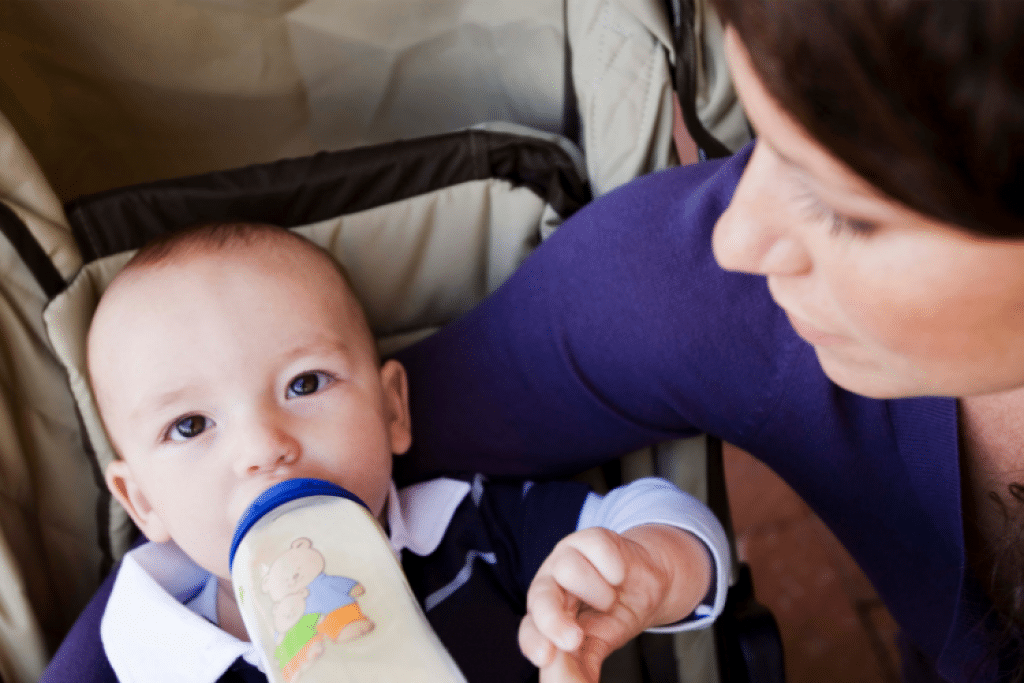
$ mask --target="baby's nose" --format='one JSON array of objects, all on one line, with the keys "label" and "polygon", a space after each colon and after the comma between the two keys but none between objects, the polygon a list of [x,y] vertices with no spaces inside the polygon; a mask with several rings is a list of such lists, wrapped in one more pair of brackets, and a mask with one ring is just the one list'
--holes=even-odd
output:
[{"label": "baby's nose", "polygon": [[299,443],[284,426],[277,424],[265,424],[253,430],[253,434],[239,445],[239,452],[236,462],[237,474],[250,476],[265,472],[271,472],[281,467],[290,465],[298,460],[300,453]]}]

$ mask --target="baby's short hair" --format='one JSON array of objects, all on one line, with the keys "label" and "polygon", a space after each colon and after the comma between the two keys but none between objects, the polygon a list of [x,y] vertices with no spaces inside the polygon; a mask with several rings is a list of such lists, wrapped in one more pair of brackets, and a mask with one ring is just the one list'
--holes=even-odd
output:
[{"label": "baby's short hair", "polygon": [[319,245],[285,228],[270,223],[236,221],[220,221],[196,224],[183,229],[162,234],[148,242],[138,250],[122,269],[123,274],[148,267],[173,262],[179,259],[186,261],[191,257],[230,248],[236,245],[254,246],[260,243],[275,240],[289,241],[308,249],[313,256],[325,259],[339,274],[348,288],[353,291],[351,279],[345,269],[330,252]]}]

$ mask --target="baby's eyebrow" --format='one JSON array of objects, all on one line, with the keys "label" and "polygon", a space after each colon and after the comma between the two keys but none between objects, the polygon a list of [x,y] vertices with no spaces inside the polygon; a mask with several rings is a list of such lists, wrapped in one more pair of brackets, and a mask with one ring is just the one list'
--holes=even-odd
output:
[{"label": "baby's eyebrow", "polygon": [[138,420],[142,415],[151,414],[157,412],[176,402],[181,400],[191,392],[192,387],[181,387],[158,394],[150,400],[146,400],[142,402],[130,411],[129,418],[133,420]]},{"label": "baby's eyebrow", "polygon": [[339,339],[325,337],[321,337],[307,343],[300,344],[282,353],[281,358],[286,362],[305,356],[326,355],[340,354],[348,358],[351,354],[351,348]]}]

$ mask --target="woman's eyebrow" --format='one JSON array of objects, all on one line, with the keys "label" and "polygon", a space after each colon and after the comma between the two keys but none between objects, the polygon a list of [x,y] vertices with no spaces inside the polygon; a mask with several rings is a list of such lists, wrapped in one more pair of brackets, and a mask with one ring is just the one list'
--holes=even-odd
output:
[{"label": "woman's eyebrow", "polygon": [[875,215],[880,219],[883,214],[887,216],[889,212],[881,212],[873,203],[881,199],[869,186],[862,187],[860,183],[852,184],[844,178],[832,183],[822,183],[817,175],[810,170],[811,166],[807,164],[803,164],[782,152],[776,147],[765,141],[767,145],[788,170],[792,171],[793,178],[810,190],[816,193],[827,193],[830,197],[830,201],[837,201],[841,200],[845,203],[854,202],[861,204],[866,201],[873,202],[871,207],[860,206],[858,210]]},{"label": "woman's eyebrow", "polygon": [[812,159],[801,161],[784,152],[775,144],[759,133],[756,138],[758,143],[766,145],[772,152],[786,167],[804,175],[806,178],[815,178],[815,173],[811,170],[820,164],[820,160]]},{"label": "woman's eyebrow", "polygon": [[765,143],[783,164],[806,175],[808,173],[807,168],[783,152],[776,146],[767,141],[762,136],[757,139]]}]

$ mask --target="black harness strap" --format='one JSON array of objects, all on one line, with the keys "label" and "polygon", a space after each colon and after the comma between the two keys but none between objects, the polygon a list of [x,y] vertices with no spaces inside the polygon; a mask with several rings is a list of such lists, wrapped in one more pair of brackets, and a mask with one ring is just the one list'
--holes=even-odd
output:
[{"label": "black harness strap", "polygon": [[43,249],[17,214],[5,202],[0,202],[0,229],[17,252],[28,268],[48,298],[52,299],[64,289],[66,284],[63,278]]}]

